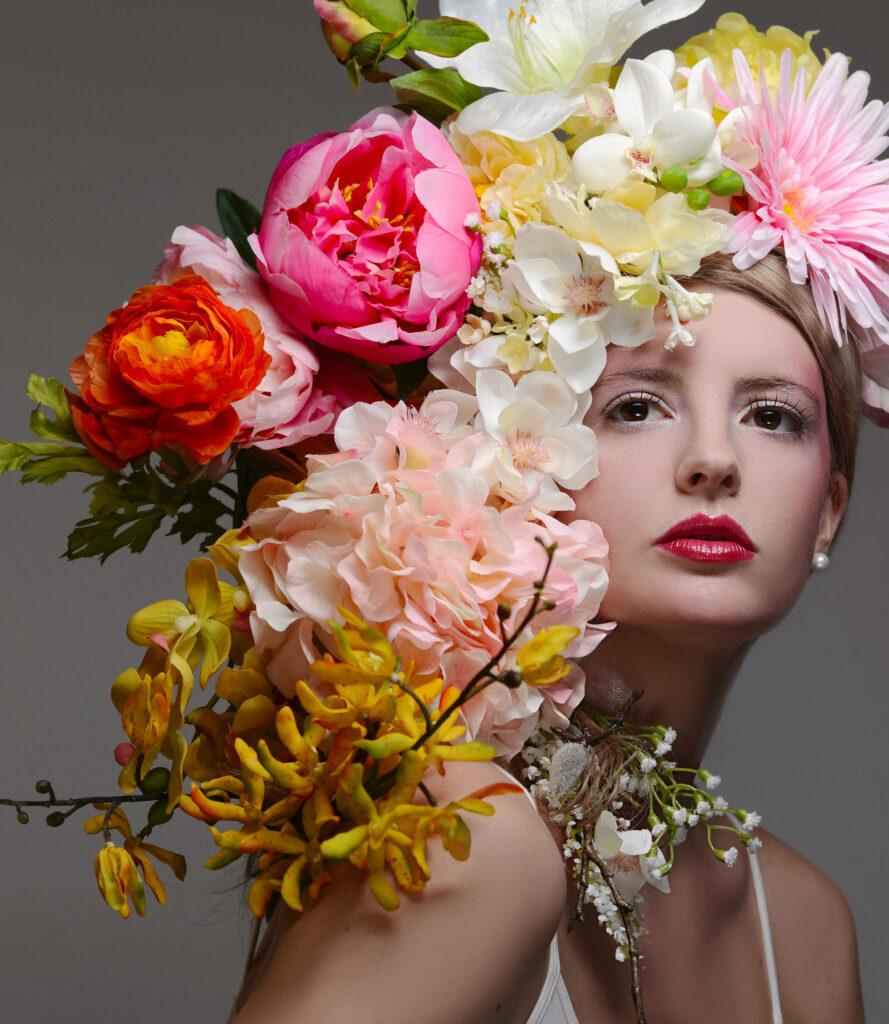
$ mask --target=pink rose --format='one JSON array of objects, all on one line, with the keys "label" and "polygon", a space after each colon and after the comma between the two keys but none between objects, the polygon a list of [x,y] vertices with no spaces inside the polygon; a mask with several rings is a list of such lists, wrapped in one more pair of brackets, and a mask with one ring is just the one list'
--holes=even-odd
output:
[{"label": "pink rose", "polygon": [[468,214],[479,215],[477,198],[459,160],[441,132],[424,118],[381,107],[362,118],[347,133],[319,135],[289,150],[274,173],[266,199],[260,233],[250,238],[261,274],[279,311],[300,331],[327,346],[379,363],[402,363],[426,356],[456,334],[470,300],[465,292],[481,261],[481,237],[464,226]]},{"label": "pink rose", "polygon": [[219,238],[205,227],[177,227],[165,249],[165,257],[152,278],[152,284],[168,284],[186,272],[198,273],[207,281],[225,304],[237,310],[248,308],[256,315],[262,326],[265,350],[271,357],[271,363],[257,389],[232,406],[242,422],[235,441],[267,450],[289,445],[328,432],[340,408],[337,398],[316,386],[315,376],[319,369],[318,357],[307,343],[281,315],[271,301],[262,279],[247,266],[229,239]]}]

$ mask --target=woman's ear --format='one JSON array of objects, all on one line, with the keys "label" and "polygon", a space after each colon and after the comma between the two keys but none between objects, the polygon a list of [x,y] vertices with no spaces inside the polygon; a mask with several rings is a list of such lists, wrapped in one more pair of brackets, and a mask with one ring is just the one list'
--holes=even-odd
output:
[{"label": "woman's ear", "polygon": [[848,483],[844,474],[837,470],[832,473],[820,519],[816,542],[816,551],[826,554],[840,525],[847,507],[849,494]]}]

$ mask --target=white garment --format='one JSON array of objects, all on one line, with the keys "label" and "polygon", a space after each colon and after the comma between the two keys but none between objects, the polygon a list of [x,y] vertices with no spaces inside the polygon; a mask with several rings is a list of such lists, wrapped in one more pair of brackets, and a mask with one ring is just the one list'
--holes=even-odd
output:
[{"label": "white garment", "polygon": [[[548,970],[541,992],[526,1024],[579,1024],[561,973],[557,937],[555,935],[550,945]],[[748,851],[759,919],[760,923],[772,1012],[772,1024],[783,1024],[772,939],[764,886],[756,852],[748,847]]]}]

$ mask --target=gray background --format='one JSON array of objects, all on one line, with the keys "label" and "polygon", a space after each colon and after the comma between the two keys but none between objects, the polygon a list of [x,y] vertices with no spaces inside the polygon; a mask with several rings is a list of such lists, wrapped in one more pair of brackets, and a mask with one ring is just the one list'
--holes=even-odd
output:
[{"label": "gray background", "polygon": [[[0,46],[2,257],[0,438],[25,438],[29,406],[22,389],[30,371],[65,379],[67,366],[108,313],[148,279],[175,224],[205,224],[216,229],[213,189],[225,185],[261,203],[267,179],[286,147],[321,129],[344,127],[372,105],[390,101],[386,87],[365,87],[357,98],[321,43],[310,1],[158,0],[149,5],[31,0],[6,9]],[[839,882],[853,907],[860,935],[866,1001],[872,1021],[886,1017],[887,977],[880,954],[885,940],[885,798],[887,551],[884,509],[889,505],[888,436],[865,424],[856,494],[828,576],[814,578],[788,622],[756,647],[729,702],[708,760],[723,776],[731,800],[761,810],[768,825]],[[166,828],[158,841],[187,853],[193,874],[187,886],[171,881],[167,909],[150,904],[148,919],[124,922],[101,904],[91,874],[97,842],[82,835],[78,818],[52,833],[39,820],[23,829],[7,808],[0,808],[0,989],[5,1020],[149,1023],[159,1013],[176,1020],[223,1021],[239,981],[247,927],[234,875],[209,875],[199,865],[212,851],[196,822]],[[111,681],[135,656],[123,633],[128,614],[152,600],[182,595],[182,573],[192,551],[159,537],[142,557],[116,555],[107,565],[59,560],[68,528],[86,511],[78,481],[20,489],[13,476],[0,480],[0,536],[3,540],[0,634],[4,682],[0,715],[0,793],[25,796],[40,775],[53,779],[60,795],[115,791],[112,749],[122,736],[107,694]],[[885,0],[813,0],[804,6],[751,0],[745,13],[762,28],[775,19],[798,29],[821,27],[820,44],[848,53],[874,76],[872,95],[889,98]],[[725,8],[714,2],[687,23],[652,36],[643,48],[675,44],[711,25]]]}]

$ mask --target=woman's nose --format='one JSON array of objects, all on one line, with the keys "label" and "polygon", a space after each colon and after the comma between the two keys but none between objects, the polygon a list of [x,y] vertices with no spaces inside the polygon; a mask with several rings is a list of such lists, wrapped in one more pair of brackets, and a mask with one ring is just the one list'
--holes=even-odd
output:
[{"label": "woman's nose", "polygon": [[676,483],[680,491],[691,494],[698,493],[708,497],[736,494],[741,482],[740,466],[730,435],[727,429],[700,425],[689,438],[687,446],[680,459],[677,469]]}]

